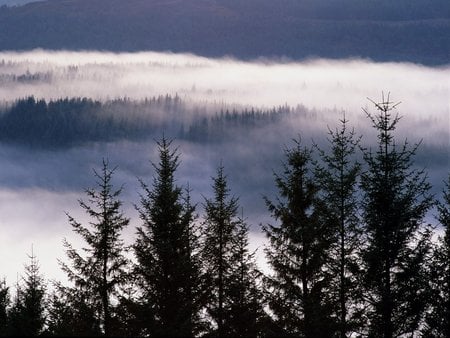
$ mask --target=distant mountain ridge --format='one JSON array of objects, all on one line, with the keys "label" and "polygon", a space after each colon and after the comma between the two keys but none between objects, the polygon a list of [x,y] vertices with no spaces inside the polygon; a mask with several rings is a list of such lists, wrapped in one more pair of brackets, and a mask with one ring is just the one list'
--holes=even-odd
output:
[{"label": "distant mountain ridge", "polygon": [[0,9],[0,50],[26,50],[36,48],[82,50],[135,51],[142,50],[189,52],[206,56],[231,56],[241,59],[284,57],[295,59],[314,57],[339,58],[360,57],[383,61],[408,61],[433,65],[450,63],[450,2],[446,0],[400,0],[396,1],[378,0],[216,0],[50,0],[30,3],[23,6]]}]

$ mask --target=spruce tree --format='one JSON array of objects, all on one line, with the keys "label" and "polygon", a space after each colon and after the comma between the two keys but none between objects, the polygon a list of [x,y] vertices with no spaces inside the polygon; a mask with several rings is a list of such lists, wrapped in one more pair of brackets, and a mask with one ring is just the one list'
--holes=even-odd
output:
[{"label": "spruce tree", "polygon": [[146,323],[146,333],[153,336],[182,337],[192,336],[198,329],[199,301],[194,295],[199,283],[200,276],[195,256],[196,241],[193,230],[194,207],[190,204],[189,197],[183,196],[182,188],[175,184],[175,173],[179,165],[179,156],[177,150],[171,150],[171,142],[164,138],[157,143],[159,151],[159,164],[153,164],[156,174],[153,178],[153,185],[149,186],[141,180],[141,185],[144,193],[141,197],[140,204],[137,208],[143,225],[137,228],[138,234],[134,249],[138,263],[135,270],[138,276],[142,293],[142,301],[141,316]]},{"label": "spruce tree", "polygon": [[204,206],[205,210],[204,220],[203,262],[210,285],[208,296],[207,311],[215,326],[209,333],[213,336],[224,337],[256,337],[260,331],[260,320],[263,314],[261,302],[262,295],[257,286],[260,275],[256,267],[254,256],[248,249],[248,239],[249,227],[243,218],[237,215],[239,206],[237,198],[230,195],[227,178],[224,172],[224,167],[219,165],[216,176],[212,178],[213,198],[205,198]]},{"label": "spruce tree", "polygon": [[229,195],[229,189],[222,164],[217,171],[217,176],[213,178],[213,198],[205,200],[204,206],[205,210],[204,231],[203,261],[211,284],[209,292],[209,299],[207,307],[208,313],[215,323],[217,327],[215,334],[220,337],[225,336],[224,324],[226,313],[226,287],[227,279],[230,273],[231,265],[231,249],[233,242],[233,237],[237,224],[238,199]]},{"label": "spruce tree", "polygon": [[395,141],[394,133],[400,118],[397,114],[393,115],[396,105],[383,97],[381,104],[373,102],[378,112],[374,115],[366,112],[378,134],[378,146],[375,153],[369,150],[364,150],[364,159],[368,169],[362,174],[361,185],[363,192],[363,212],[364,230],[367,237],[367,246],[364,251],[366,295],[370,306],[367,313],[370,324],[369,334],[375,337],[383,337],[387,338],[403,335],[413,335],[418,329],[427,299],[424,271],[424,262],[429,254],[430,242],[430,231],[424,224],[424,216],[434,202],[429,193],[430,186],[426,181],[425,172],[413,168],[413,159],[417,146],[410,148],[406,140],[400,147]]},{"label": "spruce tree", "polygon": [[187,251],[188,261],[184,268],[184,272],[189,278],[187,281],[185,294],[186,304],[186,311],[191,314],[190,325],[192,328],[192,332],[195,336],[202,332],[205,332],[207,324],[203,314],[201,313],[204,308],[207,301],[206,283],[208,282],[206,274],[203,268],[201,237],[201,228],[197,222],[198,215],[195,212],[196,206],[191,203],[191,191],[188,184],[183,197],[184,214],[182,220],[185,226],[187,241]]},{"label": "spruce tree", "polygon": [[129,223],[129,219],[121,212],[122,202],[119,198],[123,188],[115,190],[112,184],[112,179],[115,169],[110,169],[107,161],[103,160],[103,165],[100,173],[94,170],[94,174],[96,181],[97,189],[86,189],[88,201],[79,200],[80,205],[92,220],[89,227],[84,226],[68,214],[69,221],[74,231],[81,236],[88,246],[83,248],[84,255],[79,254],[68,241],[64,240],[67,256],[71,264],[60,261],[63,270],[74,284],[74,289],[87,297],[87,303],[92,303],[94,308],[98,311],[104,335],[108,336],[112,334],[110,329],[113,312],[113,299],[117,296],[121,286],[126,283],[128,264],[128,260],[125,256],[126,248],[121,237],[121,232]]},{"label": "spruce tree", "polygon": [[334,304],[333,314],[337,321],[338,336],[343,338],[358,330],[361,326],[362,308],[363,310],[360,280],[360,269],[359,250],[362,246],[362,237],[358,214],[357,187],[357,182],[360,171],[360,164],[355,161],[356,151],[360,138],[356,137],[354,130],[348,130],[348,120],[344,117],[340,121],[340,129],[329,130],[328,135],[329,150],[325,151],[314,145],[319,152],[321,162],[316,165],[316,178],[319,183],[321,191],[320,196],[326,206],[323,210],[327,217],[326,218],[333,230],[332,242],[328,267],[333,277],[328,292]]},{"label": "spruce tree", "polygon": [[38,261],[32,249],[31,255],[29,255],[30,263],[25,266],[25,275],[22,279],[23,285],[17,283],[16,294],[13,304],[8,314],[8,325],[7,334],[13,336],[37,336],[42,333],[45,323],[45,317],[44,313],[45,305],[45,282],[39,271],[39,266]]},{"label": "spruce tree", "polygon": [[302,147],[300,140],[296,140],[294,148],[285,150],[287,160],[284,164],[284,171],[282,175],[275,174],[275,181],[279,191],[279,196],[274,203],[266,198],[267,207],[278,224],[274,225],[268,224],[263,228],[269,240],[269,244],[266,250],[267,260],[274,273],[266,277],[266,285],[269,292],[268,299],[268,304],[273,315],[276,326],[276,335],[291,335],[305,337],[330,337],[333,327],[331,313],[326,294],[330,278],[326,270],[327,257],[331,242],[331,230],[326,222],[322,218],[318,198],[319,187],[313,177],[311,165],[311,150]]},{"label": "spruce tree", "polygon": [[430,278],[429,278],[431,290],[430,303],[430,311],[427,312],[426,319],[426,325],[422,332],[425,337],[450,337],[450,175],[449,173],[443,193],[443,199],[438,205],[438,209],[439,213],[438,218],[440,224],[443,230],[443,236],[439,238],[434,250],[433,258],[430,264]]}]

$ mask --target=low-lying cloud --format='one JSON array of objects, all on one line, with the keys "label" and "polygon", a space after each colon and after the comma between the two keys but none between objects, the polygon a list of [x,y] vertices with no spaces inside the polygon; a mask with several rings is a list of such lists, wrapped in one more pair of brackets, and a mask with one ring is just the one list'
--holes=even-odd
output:
[{"label": "low-lying cloud", "polygon": [[[210,59],[187,54],[175,54],[144,52],[139,53],[57,52],[37,50],[28,52],[0,52],[0,77],[3,81],[0,90],[0,98],[9,101],[32,94],[38,97],[47,99],[65,97],[88,97],[102,100],[127,96],[132,99],[140,99],[162,94],[176,94],[197,101],[222,102],[268,107],[286,104],[293,106],[300,104],[316,109],[333,108],[359,112],[361,106],[365,104],[365,97],[379,98],[382,91],[392,91],[394,100],[403,101],[402,110],[415,114],[421,114],[424,119],[433,116],[439,118],[441,114],[448,113],[448,108],[450,66],[432,68],[406,63],[376,63],[365,60],[326,60],[320,59],[301,62],[279,62],[267,60],[244,62],[228,59]],[[16,76],[16,82],[8,82],[8,75]]]}]

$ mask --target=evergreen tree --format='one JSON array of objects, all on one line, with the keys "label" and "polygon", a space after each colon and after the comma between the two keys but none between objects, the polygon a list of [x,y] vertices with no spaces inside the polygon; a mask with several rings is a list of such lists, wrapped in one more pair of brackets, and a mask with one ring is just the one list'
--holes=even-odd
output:
[{"label": "evergreen tree", "polygon": [[24,305],[23,304],[23,291],[18,279],[15,286],[15,296],[13,297],[11,306],[8,310],[7,319],[7,323],[6,336],[23,336],[22,318]]},{"label": "evergreen tree", "polygon": [[263,315],[261,301],[262,295],[257,286],[260,275],[256,267],[254,256],[248,249],[248,236],[249,228],[244,219],[237,216],[238,204],[238,198],[231,196],[223,166],[221,164],[217,170],[217,174],[213,179],[213,197],[209,199],[205,198],[204,206],[205,210],[204,224],[203,262],[209,281],[208,299],[207,308],[208,314],[216,327],[209,332],[210,336],[227,337],[257,337],[261,331],[260,322]]},{"label": "evergreen tree", "polygon": [[285,150],[287,161],[284,165],[284,175],[275,174],[275,180],[280,195],[275,203],[266,198],[266,203],[275,220],[279,221],[279,225],[268,225],[263,228],[269,240],[269,245],[266,249],[267,259],[274,273],[267,277],[268,303],[273,314],[276,326],[276,335],[291,335],[305,337],[327,337],[331,335],[332,323],[326,292],[328,290],[329,276],[326,272],[327,253],[330,246],[332,233],[327,223],[321,219],[320,212],[322,206],[318,205],[318,193],[319,187],[312,176],[311,167],[311,150],[302,147],[300,141],[295,141],[295,148]]},{"label": "evergreen tree", "polygon": [[435,248],[433,258],[430,264],[430,284],[432,292],[430,299],[431,301],[431,308],[426,317],[426,324],[422,334],[427,337],[450,337],[450,173],[445,184],[445,189],[443,193],[443,201],[439,203],[438,208],[439,214],[438,219],[444,231],[444,235],[438,239],[438,243]]},{"label": "evergreen tree", "polygon": [[358,217],[358,202],[356,197],[358,176],[360,172],[360,164],[355,161],[355,154],[360,138],[355,137],[354,130],[348,131],[347,125],[349,121],[343,116],[340,129],[328,130],[330,151],[326,152],[315,145],[319,152],[322,163],[316,166],[316,177],[321,187],[321,198],[326,206],[323,210],[331,227],[333,227],[333,242],[330,249],[331,255],[328,267],[333,277],[330,288],[328,292],[335,304],[334,314],[338,324],[338,337],[346,337],[356,330],[361,327],[362,305],[362,299],[360,283],[359,258],[358,252],[362,245],[361,230]]},{"label": "evergreen tree", "polygon": [[63,270],[67,275],[70,281],[74,282],[75,290],[90,298],[88,302],[95,304],[94,308],[98,309],[104,334],[109,337],[112,333],[110,329],[113,312],[112,301],[119,291],[120,287],[126,283],[128,261],[124,255],[126,249],[120,236],[122,231],[129,224],[129,219],[125,217],[121,210],[122,202],[119,197],[123,189],[114,190],[111,180],[115,171],[108,168],[108,162],[104,160],[101,174],[94,170],[98,190],[92,189],[85,190],[90,202],[79,201],[80,206],[91,217],[90,228],[84,226],[68,214],[69,221],[74,231],[82,237],[87,244],[87,248],[83,248],[86,257],[81,256],[65,239],[64,244],[71,266],[64,262],[60,262]]},{"label": "evergreen tree", "polygon": [[248,238],[249,228],[244,219],[240,217],[237,222],[233,237],[233,244],[230,251],[231,255],[230,260],[230,271],[225,288],[226,308],[227,312],[224,317],[223,330],[223,335],[233,337],[259,337],[262,329],[261,322],[264,317],[262,302],[263,294],[259,289],[257,284],[261,277],[256,265],[254,253],[249,252],[249,240]]},{"label": "evergreen tree", "polygon": [[224,324],[226,313],[226,290],[228,278],[231,270],[231,259],[233,242],[233,238],[237,225],[237,218],[238,202],[237,198],[229,196],[229,190],[226,177],[223,171],[223,166],[220,166],[217,171],[217,175],[213,180],[213,187],[214,197],[210,199],[205,199],[204,206],[205,210],[204,233],[203,262],[206,268],[208,277],[210,278],[210,286],[207,309],[210,316],[217,326],[215,335],[222,337],[227,334],[224,329]]},{"label": "evergreen tree", "polygon": [[64,337],[74,336],[97,337],[102,335],[101,324],[98,314],[98,302],[89,291],[84,291],[82,288],[78,289],[65,287],[59,284],[55,284],[55,289],[49,297],[47,309],[47,327],[45,333],[48,336]]},{"label": "evergreen tree", "polygon": [[188,185],[183,196],[184,214],[182,221],[186,226],[187,236],[188,241],[187,244],[188,263],[184,268],[186,273],[189,277],[186,289],[187,291],[185,296],[186,300],[186,309],[191,315],[191,324],[194,336],[205,331],[207,326],[207,322],[201,312],[204,308],[207,301],[206,285],[208,281],[207,276],[203,268],[201,237],[201,229],[196,221],[198,216],[195,212],[195,206],[191,203],[190,190]]},{"label": "evergreen tree", "polygon": [[138,285],[134,283],[129,283],[126,287],[124,291],[119,298],[115,313],[115,320],[112,324],[114,335],[121,337],[137,337],[142,336],[146,326],[141,315],[143,311],[143,307],[139,300],[139,291]]},{"label": "evergreen tree", "polygon": [[8,314],[8,335],[15,336],[39,336],[43,330],[45,322],[44,309],[45,285],[43,277],[39,274],[39,265],[37,259],[33,251],[29,257],[31,262],[25,266],[25,275],[22,280],[24,285],[17,284],[16,296],[11,309]]},{"label": "evergreen tree", "polygon": [[424,262],[429,252],[430,242],[430,231],[423,224],[423,218],[434,202],[429,194],[430,185],[426,181],[425,173],[414,169],[412,160],[417,147],[410,148],[406,141],[400,148],[396,143],[393,135],[400,117],[391,113],[398,106],[390,102],[389,96],[380,103],[373,102],[379,113],[375,116],[366,112],[378,134],[378,148],[375,153],[365,150],[364,157],[368,170],[362,174],[361,185],[363,192],[363,213],[364,229],[368,242],[364,254],[366,269],[365,281],[367,289],[366,294],[371,307],[367,312],[370,323],[369,334],[375,337],[383,337],[388,338],[416,332],[425,307],[427,297],[424,270]]},{"label": "evergreen tree", "polygon": [[179,157],[176,149],[171,151],[171,142],[164,138],[157,144],[159,148],[159,164],[152,164],[156,172],[151,188],[141,180],[141,186],[144,191],[138,209],[143,225],[137,228],[138,237],[134,246],[135,253],[138,263],[136,270],[141,283],[143,308],[141,310],[147,324],[145,333],[153,336],[182,337],[192,336],[198,329],[198,319],[200,303],[194,295],[200,277],[197,264],[192,262],[196,260],[194,252],[196,247],[193,229],[194,207],[190,205],[189,197],[183,196],[182,189],[175,184],[175,173],[179,164]]},{"label": "evergreen tree", "polygon": [[7,312],[10,302],[9,291],[9,287],[6,286],[6,282],[4,278],[0,283],[0,336],[6,336],[7,332]]}]

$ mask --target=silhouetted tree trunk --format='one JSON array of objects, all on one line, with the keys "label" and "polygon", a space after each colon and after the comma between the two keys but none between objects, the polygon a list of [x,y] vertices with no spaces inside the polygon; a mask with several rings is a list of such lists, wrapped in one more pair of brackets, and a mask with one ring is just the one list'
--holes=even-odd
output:
[{"label": "silhouetted tree trunk", "polygon": [[104,160],[101,174],[94,170],[98,190],[87,189],[86,193],[89,198],[89,204],[80,199],[79,204],[91,218],[90,228],[84,226],[68,214],[69,221],[74,231],[84,239],[89,247],[85,250],[86,258],[81,255],[65,240],[66,252],[72,267],[64,262],[60,262],[62,269],[67,275],[70,281],[74,282],[75,288],[88,293],[93,297],[93,303],[98,302],[101,309],[101,319],[105,337],[111,335],[111,321],[112,299],[126,282],[128,259],[124,256],[126,249],[120,236],[122,231],[129,223],[129,219],[125,217],[121,210],[122,202],[119,197],[123,189],[113,190],[112,179],[115,169],[110,170],[107,161]]},{"label": "silhouetted tree trunk", "polygon": [[331,309],[327,301],[325,293],[328,289],[330,277],[325,268],[332,237],[332,228],[320,218],[322,205],[318,205],[318,192],[319,188],[312,175],[311,168],[311,150],[301,147],[300,141],[296,141],[295,148],[285,150],[287,160],[284,166],[284,171],[282,175],[275,174],[275,181],[279,191],[276,204],[266,198],[266,203],[274,219],[278,221],[279,225],[266,225],[264,230],[270,242],[266,250],[267,260],[273,270],[273,275],[267,276],[268,302],[276,323],[284,335],[297,335],[307,337],[327,337],[331,336],[333,325],[331,317]]},{"label": "silhouetted tree trunk", "polygon": [[368,313],[370,324],[370,335],[388,338],[416,332],[426,304],[424,272],[424,261],[429,253],[430,243],[430,231],[424,227],[423,218],[434,202],[428,192],[430,188],[423,171],[412,170],[412,162],[417,146],[409,149],[407,142],[400,147],[396,144],[393,133],[399,120],[398,115],[393,116],[392,111],[398,106],[390,103],[389,96],[380,103],[373,102],[379,114],[375,115],[367,114],[378,134],[378,150],[374,153],[366,149],[363,155],[368,169],[362,174],[361,185],[363,192],[363,209],[364,229],[367,236],[368,246],[364,253],[364,258],[367,270],[365,278],[371,309]]}]

